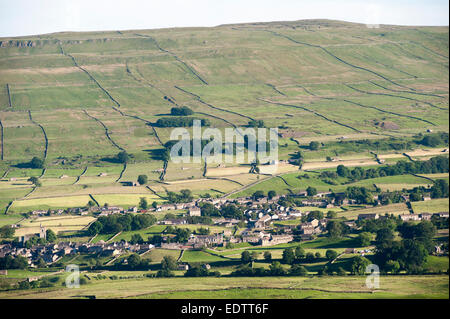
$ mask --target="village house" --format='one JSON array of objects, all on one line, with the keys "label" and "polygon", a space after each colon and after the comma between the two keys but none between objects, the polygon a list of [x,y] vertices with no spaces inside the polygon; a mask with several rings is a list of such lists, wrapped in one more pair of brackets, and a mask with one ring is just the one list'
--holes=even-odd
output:
[{"label": "village house", "polygon": [[184,263],[180,264],[178,264],[177,269],[178,270],[185,271],[189,270],[189,265]]},{"label": "village house", "polygon": [[380,216],[376,213],[368,213],[366,214],[359,214],[358,216],[358,220],[369,219],[378,219],[379,217]]},{"label": "village house", "polygon": [[225,237],[221,234],[216,234],[214,235],[191,235],[188,241],[188,244],[196,246],[215,246],[222,245],[223,243],[223,237]]},{"label": "village house", "polygon": [[193,207],[189,209],[188,214],[190,216],[201,216],[201,209],[198,207]]},{"label": "village house", "polygon": [[420,214],[419,215],[420,219],[423,220],[431,220],[432,214],[430,213],[422,213]]},{"label": "village house", "polygon": [[401,220],[404,221],[412,221],[410,220],[416,221],[421,219],[419,215],[413,214],[404,214],[400,215]]},{"label": "village house", "polygon": [[295,238],[291,235],[273,235],[269,238],[267,237],[261,238],[260,243],[263,246],[268,246],[291,242]]},{"label": "village house", "polygon": [[254,223],[254,228],[260,229],[258,228],[264,228],[268,225],[269,225],[272,218],[270,215],[264,215],[255,222]]}]

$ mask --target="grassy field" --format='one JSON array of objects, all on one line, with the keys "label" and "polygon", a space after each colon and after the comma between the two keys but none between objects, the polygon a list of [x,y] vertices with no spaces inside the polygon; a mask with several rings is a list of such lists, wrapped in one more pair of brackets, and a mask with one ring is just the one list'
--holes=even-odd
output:
[{"label": "grassy field", "polygon": [[[157,150],[170,139],[171,129],[150,125],[169,113],[174,104],[187,106],[222,132],[231,125],[244,126],[250,119],[263,120],[266,127],[278,127],[281,132],[291,132],[279,138],[279,158],[285,160],[298,150],[302,150],[305,160],[303,169],[316,170],[333,168],[340,164],[351,166],[367,166],[378,165],[370,151],[375,151],[389,163],[405,157],[403,151],[418,160],[444,153],[444,147],[432,149],[418,146],[414,149],[362,149],[340,141],[386,139],[392,137],[411,141],[416,133],[448,131],[448,27],[417,27],[383,26],[375,31],[359,24],[325,20],[315,20],[188,29],[140,30],[138,36],[135,31],[74,33],[67,32],[0,40],[8,45],[0,47],[0,120],[3,126],[0,168],[0,210],[4,210],[13,201],[9,212],[25,212],[29,210],[85,205],[89,193],[103,203],[125,206],[136,205],[140,195],[155,201],[153,193],[143,187],[127,187],[124,182],[135,182],[139,174],[147,174],[150,186],[159,194],[190,188],[196,197],[202,195],[223,196],[258,181],[257,176],[248,172],[248,166],[227,165],[223,168],[209,167],[206,176],[228,178],[203,181],[203,164],[168,164],[164,177],[168,184],[158,184],[163,164]],[[232,196],[248,195],[255,190],[274,188],[280,193],[301,190],[310,184],[321,190],[328,190],[329,185],[314,179],[307,182],[294,179],[297,167],[283,164],[279,168],[291,186],[276,178],[264,181]],[[406,177],[362,182],[375,182],[379,188],[393,190],[430,183]],[[46,170],[25,168],[33,156],[45,159]],[[126,167],[113,159],[121,149],[133,155]],[[31,193],[30,176],[41,176],[41,187]],[[325,144],[313,152],[306,147],[311,140]],[[16,45],[22,41],[32,41],[33,47]],[[6,93],[6,84],[10,90],[11,106]],[[324,160],[327,156],[337,159],[331,162]],[[260,180],[269,178],[261,175]]]},{"label": "grassy field", "polygon": [[239,278],[201,278],[164,278],[150,279],[143,277],[135,279],[111,280],[91,280],[88,284],[77,289],[57,288],[22,291],[0,292],[0,298],[18,298],[22,299],[41,298],[47,299],[70,298],[82,298],[87,295],[94,295],[98,298],[178,298],[182,299],[209,298],[231,298],[255,299],[290,298],[294,299],[309,298],[361,299],[374,298],[432,298],[447,299],[449,294],[448,276],[443,275],[439,276],[392,276],[380,278],[380,289],[372,290],[365,287],[365,277],[354,276],[344,277],[313,277]]},{"label": "grassy field", "polygon": [[413,209],[415,213],[422,213],[426,212],[433,213],[444,212],[448,212],[449,210],[449,200],[447,199],[432,199],[432,200],[416,202],[412,202],[411,204]]}]

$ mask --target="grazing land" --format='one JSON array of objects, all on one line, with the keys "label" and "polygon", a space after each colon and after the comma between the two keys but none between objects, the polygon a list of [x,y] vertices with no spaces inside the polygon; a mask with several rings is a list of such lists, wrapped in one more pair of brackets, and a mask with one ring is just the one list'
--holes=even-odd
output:
[{"label": "grazing land", "polygon": [[[223,25],[211,28],[187,28],[93,32],[64,32],[16,38],[0,38],[0,267],[8,273],[0,275],[0,298],[207,298],[449,298],[448,275],[449,27],[430,27],[382,25],[374,29],[362,24],[328,20],[302,20],[298,21]],[[167,158],[173,126],[184,125],[192,136],[192,119],[200,119],[223,134],[228,127],[278,128],[278,158],[276,169],[265,163],[175,163]],[[402,249],[408,249],[408,229],[428,229],[425,238],[412,238],[424,256],[410,263],[403,261],[407,253],[383,260],[380,230],[388,232],[389,245],[397,241]],[[381,262],[382,273],[380,289],[367,289],[362,264]],[[83,278],[81,288],[73,290],[63,287],[66,265],[78,264]],[[13,264],[8,257],[20,260]],[[175,116],[181,110],[190,112]]]}]

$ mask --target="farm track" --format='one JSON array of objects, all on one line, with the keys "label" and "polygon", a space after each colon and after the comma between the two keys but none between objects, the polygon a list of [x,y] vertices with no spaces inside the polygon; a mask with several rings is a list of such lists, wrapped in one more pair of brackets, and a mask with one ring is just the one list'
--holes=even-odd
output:
[{"label": "farm track", "polygon": [[34,124],[38,126],[42,130],[44,137],[45,142],[44,157],[44,161],[46,160],[48,151],[48,138],[44,128],[42,125],[33,120],[31,112],[31,110],[28,110],[28,113],[30,121]]},{"label": "farm track", "polygon": [[442,110],[447,111],[448,109],[437,106],[429,102],[423,101],[408,97],[406,97],[399,95],[389,94],[387,93],[371,92],[359,89],[347,84],[343,84],[346,86],[360,93],[368,94],[373,95],[384,96],[388,96],[398,98],[405,99],[413,101],[420,103],[426,104],[434,108],[436,108]]},{"label": "farm track", "polygon": [[405,88],[410,89],[410,88],[404,86],[386,77],[381,74],[367,68],[355,65],[344,60],[340,58],[331,52],[327,49],[319,45],[312,44],[296,40],[290,37],[276,32],[271,30],[263,30],[265,31],[273,34],[276,36],[284,38],[292,42],[303,45],[320,49],[330,56],[342,63],[353,68],[364,71],[368,72],[393,84],[397,86]]},{"label": "farm track", "polygon": [[225,112],[232,114],[239,115],[237,116],[243,117],[247,119],[252,120],[254,121],[255,119],[251,117],[232,111],[220,108],[210,104],[202,100],[200,96],[181,88],[177,86],[173,86],[177,89],[189,95],[194,97],[197,101],[209,107],[220,111]]},{"label": "farm track", "polygon": [[[373,109],[383,113],[395,115],[401,117],[409,118],[411,119],[420,121],[436,126],[436,124],[430,121],[413,116],[403,114],[390,111],[387,111],[374,106],[364,105],[360,103],[352,101],[345,99],[341,100],[364,108]],[[325,99],[329,99],[339,101],[338,99],[332,98],[322,98]]]},{"label": "farm track", "polygon": [[209,84],[195,71],[193,67],[190,66],[184,61],[176,55],[173,53],[167,50],[162,48],[157,41],[153,37],[145,35],[137,34],[135,34],[135,35],[146,38],[151,39],[155,44],[160,51],[170,55],[175,58],[175,59],[186,67],[192,75],[193,75],[204,84],[207,85]]},{"label": "farm track", "polygon": [[83,175],[87,172],[88,167],[86,166],[82,173],[78,176],[77,177],[77,178],[73,184],[74,185],[78,183]]},{"label": "farm track", "polygon": [[305,107],[296,105],[280,103],[267,100],[260,98],[257,99],[270,104],[278,105],[300,109],[315,114],[315,115],[324,119],[327,121],[331,122],[336,124],[350,129],[359,133],[363,133],[361,131],[349,125],[342,123],[339,122],[335,120],[330,119],[327,117],[315,111],[309,109]]},{"label": "farm track", "polygon": [[0,151],[1,153],[1,157],[0,157],[3,162],[4,158],[4,127],[1,120],[0,121],[0,132],[1,136],[0,139],[1,147]]},{"label": "farm track", "polygon": [[6,88],[8,99],[9,107],[12,108],[12,103],[10,89],[9,84],[6,84]]},{"label": "farm track", "polygon": [[105,134],[107,138],[112,144],[113,146],[122,151],[125,151],[125,149],[120,146],[111,138],[110,133],[108,128],[102,121],[95,117],[91,115],[85,110],[82,111],[90,118],[101,124],[105,131]]},{"label": "farm track", "polygon": [[414,92],[399,90],[390,89],[374,82],[370,80],[369,81],[370,83],[381,88],[392,92],[401,93],[415,94],[418,95],[435,97],[442,98],[446,98],[442,96],[430,93]]},{"label": "farm track", "polygon": [[127,167],[127,165],[125,162],[122,170],[117,180],[115,181],[116,183],[120,181],[121,177],[122,178],[125,171]]}]

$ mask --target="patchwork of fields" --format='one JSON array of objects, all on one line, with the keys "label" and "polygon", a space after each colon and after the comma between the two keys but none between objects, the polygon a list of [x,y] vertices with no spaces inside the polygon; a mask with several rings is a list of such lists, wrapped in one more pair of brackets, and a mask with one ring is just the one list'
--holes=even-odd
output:
[{"label": "patchwork of fields", "polygon": [[[204,164],[169,164],[164,176],[168,184],[158,183],[164,163],[157,155],[157,149],[170,138],[170,129],[156,126],[157,119],[168,114],[173,106],[189,106],[199,117],[208,118],[213,126],[222,130],[227,127],[246,125],[250,119],[263,120],[266,127],[279,127],[281,131],[295,132],[294,137],[280,136],[279,159],[287,159],[302,145],[307,145],[310,141],[335,142],[343,138],[348,140],[401,138],[428,131],[448,131],[448,28],[384,26],[378,29],[368,29],[364,25],[325,20],[219,26],[214,28],[198,28],[49,34],[24,38],[2,38],[0,52],[0,121],[1,125],[0,210],[14,213],[36,209],[63,208],[72,205],[85,205],[91,194],[102,204],[134,206],[141,197],[159,201],[154,192],[144,187],[126,187],[124,182],[135,181],[140,173],[149,176],[149,185],[158,195],[187,188],[197,196],[207,193],[215,197],[231,193],[247,194],[255,187],[239,193],[239,189],[258,181],[247,167],[208,168],[206,181],[196,181],[204,178]],[[305,151],[304,171],[335,167],[341,163],[350,166],[377,165],[373,155],[353,149],[326,148],[315,151]],[[114,155],[123,149],[133,156],[127,167],[114,162]],[[46,170],[23,167],[34,156],[45,160]],[[379,188],[399,189],[412,180],[400,180],[395,183],[380,181]],[[435,153],[423,149],[407,152],[412,159],[423,159]],[[27,180],[31,176],[40,177],[42,186],[35,190]],[[402,152],[383,155],[388,163],[403,157]],[[281,165],[277,173],[296,172],[296,166]],[[325,162],[327,156],[336,157],[339,151],[339,162]],[[266,180],[282,191],[278,180]]]}]

